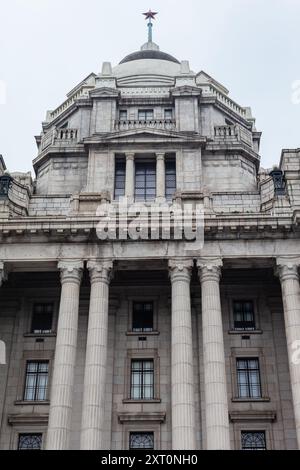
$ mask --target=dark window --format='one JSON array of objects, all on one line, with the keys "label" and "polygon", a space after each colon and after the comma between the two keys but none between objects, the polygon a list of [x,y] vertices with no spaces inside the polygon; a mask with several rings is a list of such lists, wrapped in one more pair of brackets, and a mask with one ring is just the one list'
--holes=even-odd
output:
[{"label": "dark window", "polygon": [[166,159],[165,166],[165,191],[166,199],[168,200],[172,199],[173,196],[176,190],[176,163],[175,158],[173,159]]},{"label": "dark window", "polygon": [[49,365],[49,361],[28,361],[26,365],[25,390],[24,388],[24,401],[42,401],[47,399],[48,375]]},{"label": "dark window", "polygon": [[241,434],[241,438],[242,450],[266,450],[266,440],[265,431],[242,431]]},{"label": "dark window", "polygon": [[173,110],[171,109],[165,109],[164,113],[164,117],[166,120],[170,120],[173,119]]},{"label": "dark window", "polygon": [[115,199],[117,199],[125,195],[125,187],[126,169],[126,165],[125,158],[116,158],[115,165],[115,196],[114,194]]},{"label": "dark window", "polygon": [[132,331],[139,332],[149,332],[153,331],[153,302],[133,302],[132,323]]},{"label": "dark window", "polygon": [[127,119],[127,110],[120,110],[119,113],[119,119],[122,121],[126,121]]},{"label": "dark window", "polygon": [[261,398],[261,386],[259,364],[259,358],[238,358],[237,361],[237,373],[238,393],[240,398]]},{"label": "dark window", "polygon": [[154,398],[154,365],[152,359],[145,360],[131,360],[131,399],[140,400],[150,400]]},{"label": "dark window", "polygon": [[154,116],[153,109],[146,109],[144,110],[139,110],[138,113],[138,119],[142,121],[151,120],[153,120]]},{"label": "dark window", "polygon": [[18,446],[18,450],[40,450],[42,445],[42,435],[41,433],[35,434],[29,433],[25,433],[23,434],[19,434]]},{"label": "dark window", "polygon": [[51,333],[52,329],[53,315],[53,304],[49,303],[37,303],[39,304],[34,304],[33,308],[33,312],[31,330],[32,333],[41,334]]},{"label": "dark window", "polygon": [[132,449],[154,449],[154,433],[152,432],[132,432],[130,433],[129,442],[129,448]]},{"label": "dark window", "polygon": [[255,330],[255,325],[254,308],[253,301],[238,300],[233,302],[234,320],[234,329],[239,330]]},{"label": "dark window", "polygon": [[135,200],[140,201],[155,200],[156,194],[156,162],[152,161],[142,162],[136,161],[135,166]]}]

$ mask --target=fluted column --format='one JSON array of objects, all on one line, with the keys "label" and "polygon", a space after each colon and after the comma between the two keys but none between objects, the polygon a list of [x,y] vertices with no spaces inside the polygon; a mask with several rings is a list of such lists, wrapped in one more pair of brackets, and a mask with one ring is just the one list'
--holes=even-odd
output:
[{"label": "fluted column", "polygon": [[191,317],[190,283],[193,260],[187,260],[173,259],[169,261],[170,276],[172,291],[172,309],[171,332],[171,388],[172,410],[172,449],[177,450],[192,449],[196,449],[195,426],[194,381],[193,368],[192,330]]},{"label": "fluted column", "polygon": [[70,441],[72,406],[77,340],[80,288],[83,266],[83,261],[60,261],[58,264],[61,274],[61,294],[55,353],[50,402],[49,423],[48,428],[46,448],[49,450],[68,450]]},{"label": "fluted column", "polygon": [[165,154],[163,153],[156,153],[156,198],[157,202],[164,202],[165,200]]},{"label": "fluted column", "polygon": [[111,277],[112,267],[112,261],[94,260],[96,261],[89,261],[87,266],[90,273],[91,287],[88,330],[84,382],[81,435],[81,449],[86,450],[99,450],[104,449],[103,429],[105,406],[105,395],[107,356],[108,318],[109,296],[109,285]]},{"label": "fluted column", "polygon": [[300,337],[300,292],[298,268],[300,264],[300,258],[289,259],[283,257],[277,259],[277,271],[281,284],[282,296],[284,312],[285,328],[288,354],[291,385],[295,420],[298,447],[300,450],[300,364],[299,359]]},{"label": "fluted column", "polygon": [[126,153],[126,167],[125,188],[125,196],[130,199],[128,200],[133,200],[134,198],[135,186],[135,177],[134,158],[135,154],[133,153]]},{"label": "fluted column", "polygon": [[207,446],[208,450],[216,449],[221,450],[230,449],[229,422],[225,362],[223,331],[219,284],[221,273],[222,259],[198,259],[197,262],[201,284],[202,312],[203,338],[204,374],[205,396],[206,432]]}]

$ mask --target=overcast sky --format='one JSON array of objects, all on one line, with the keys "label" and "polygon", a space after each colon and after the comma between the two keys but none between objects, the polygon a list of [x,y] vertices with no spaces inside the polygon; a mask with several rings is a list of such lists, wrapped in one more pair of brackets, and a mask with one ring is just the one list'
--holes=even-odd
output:
[{"label": "overcast sky", "polygon": [[146,22],[140,13],[150,9],[159,12],[154,28],[154,41],[160,45],[161,50],[171,53],[180,60],[189,60],[194,72],[204,70],[229,89],[231,98],[243,106],[251,106],[258,130],[263,132],[261,149],[262,165],[267,168],[279,162],[281,148],[300,148],[300,0],[173,0],[109,0],[0,0],[0,150],[10,171],[28,171],[32,169],[31,162],[37,153],[34,136],[39,134],[47,109],[55,109],[65,98],[66,93],[90,73],[99,73],[102,61],[111,61],[114,66],[127,54],[139,49],[147,39]]}]

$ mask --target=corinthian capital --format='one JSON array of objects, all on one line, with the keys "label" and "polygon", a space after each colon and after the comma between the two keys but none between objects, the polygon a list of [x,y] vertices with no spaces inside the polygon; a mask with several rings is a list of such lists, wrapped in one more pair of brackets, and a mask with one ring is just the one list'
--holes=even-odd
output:
[{"label": "corinthian capital", "polygon": [[61,283],[68,282],[81,282],[82,275],[84,264],[82,260],[62,260],[58,262],[58,269],[60,270],[61,276]]},{"label": "corinthian capital", "polygon": [[106,283],[109,284],[112,278],[113,274],[113,261],[110,259],[96,259],[94,260],[89,260],[87,264],[87,267],[89,271],[91,283],[98,282],[96,281],[101,281]]},{"label": "corinthian capital", "polygon": [[286,256],[286,257],[282,256],[284,257],[278,257],[276,260],[276,265],[275,273],[279,278],[281,282],[290,279],[299,280],[298,268],[300,265],[300,258],[298,257],[290,257]]},{"label": "corinthian capital", "polygon": [[169,273],[172,283],[176,280],[183,280],[190,281],[193,265],[193,259],[179,258],[173,258],[169,260],[168,264],[169,268]]},{"label": "corinthian capital", "polygon": [[223,265],[222,259],[218,257],[204,257],[202,258],[198,258],[197,261],[198,272],[201,282],[205,280],[212,280],[219,281],[221,274],[221,268]]}]

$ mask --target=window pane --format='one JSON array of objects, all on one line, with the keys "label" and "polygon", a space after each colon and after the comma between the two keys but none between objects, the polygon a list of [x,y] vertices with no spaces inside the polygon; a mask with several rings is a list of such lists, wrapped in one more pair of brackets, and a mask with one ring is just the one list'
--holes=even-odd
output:
[{"label": "window pane", "polygon": [[166,199],[171,199],[174,194],[176,190],[176,164],[175,159],[167,159],[165,165],[165,187]]},{"label": "window pane", "polygon": [[132,326],[132,330],[137,332],[142,331],[153,331],[153,302],[133,302],[133,310],[132,319],[133,321]]},{"label": "window pane", "polygon": [[48,378],[48,373],[49,365],[48,361],[28,361],[26,365],[25,390],[24,388],[24,401],[41,401],[46,400],[47,396]]},{"label": "window pane", "polygon": [[33,307],[32,325],[31,330],[32,333],[42,334],[43,333],[51,333],[52,329],[53,313],[53,304],[35,304]]},{"label": "window pane", "polygon": [[153,399],[154,395],[154,379],[153,360],[131,360],[131,393],[130,395],[132,399]]},{"label": "window pane", "polygon": [[127,120],[127,110],[120,110],[119,113],[119,119],[122,120]]},{"label": "window pane", "polygon": [[262,396],[261,391],[261,384],[260,377],[259,362],[258,358],[238,358],[237,361],[237,379],[239,398],[259,398]]},{"label": "window pane", "polygon": [[156,193],[156,161],[138,162],[138,160],[135,164],[135,198],[138,200],[151,200],[155,199]]},{"label": "window pane", "polygon": [[31,434],[28,433],[24,434],[19,434],[18,449],[19,450],[40,450],[42,445],[42,435],[41,433],[35,434]]},{"label": "window pane", "polygon": [[266,450],[266,440],[265,431],[241,431],[241,436],[242,450]]},{"label": "window pane", "polygon": [[126,169],[126,165],[125,158],[117,158],[115,162],[115,186],[114,195],[115,199],[117,199],[125,195],[125,187]]},{"label": "window pane", "polygon": [[129,448],[132,449],[154,449],[154,433],[152,432],[143,432],[135,433],[137,432],[132,432],[131,431],[129,440],[130,440],[129,444]]},{"label": "window pane", "polygon": [[254,306],[252,301],[233,301],[234,323],[234,328],[238,330],[254,330],[255,328]]},{"label": "window pane", "polygon": [[173,117],[173,110],[171,109],[165,109],[164,114],[164,118],[167,120],[171,120]]}]

